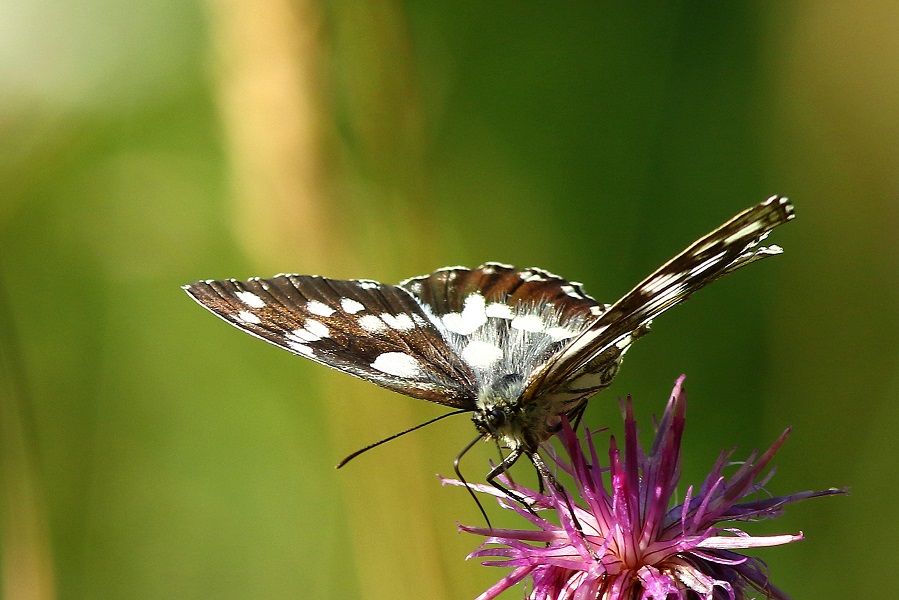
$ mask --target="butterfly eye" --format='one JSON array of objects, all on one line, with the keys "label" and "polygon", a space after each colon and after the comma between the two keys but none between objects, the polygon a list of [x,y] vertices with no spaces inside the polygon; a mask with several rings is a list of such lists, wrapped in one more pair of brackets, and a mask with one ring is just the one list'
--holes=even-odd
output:
[{"label": "butterfly eye", "polygon": [[506,422],[506,415],[505,411],[499,408],[492,408],[485,414],[485,420],[487,425],[490,430],[495,431],[501,427]]}]

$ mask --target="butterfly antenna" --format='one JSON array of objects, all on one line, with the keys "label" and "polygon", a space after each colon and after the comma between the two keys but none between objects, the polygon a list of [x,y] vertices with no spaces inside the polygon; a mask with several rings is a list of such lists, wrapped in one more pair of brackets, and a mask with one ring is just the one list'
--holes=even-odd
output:
[{"label": "butterfly antenna", "polygon": [[464,486],[466,488],[478,507],[487,524],[489,529],[493,529],[489,518],[483,506],[478,499],[476,495],[461,473],[459,466],[462,457],[478,442],[483,438],[483,436],[479,436],[471,441],[455,458],[453,462],[454,471],[459,480]]},{"label": "butterfly antenna", "polygon": [[362,454],[370,450],[395,439],[429,425],[448,417],[471,411],[467,409],[459,410],[444,414],[390,436],[360,449],[352,453],[339,462],[336,466],[337,469],[340,469],[353,459]]}]

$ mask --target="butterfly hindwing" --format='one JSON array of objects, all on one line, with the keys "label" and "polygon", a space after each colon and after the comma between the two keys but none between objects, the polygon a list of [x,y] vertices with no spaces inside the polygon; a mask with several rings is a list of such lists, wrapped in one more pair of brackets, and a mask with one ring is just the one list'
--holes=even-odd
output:
[{"label": "butterfly hindwing", "polygon": [[490,262],[473,269],[462,267],[450,267],[439,269],[427,275],[408,279],[398,284],[415,296],[422,304],[426,305],[437,315],[462,312],[466,299],[474,293],[483,296],[487,304],[504,304],[512,307],[521,306],[552,305],[563,320],[579,317],[588,319],[601,313],[607,306],[598,303],[584,292],[580,283],[572,282],[539,268],[518,269],[509,265],[494,262]]},{"label": "butterfly hindwing", "polygon": [[398,284],[412,294],[453,349],[471,368],[475,374],[481,396],[491,396],[494,388],[526,381],[534,370],[587,327],[605,307],[585,294],[580,285],[536,268],[520,269],[497,263],[487,263],[476,268],[450,267],[404,281]]},{"label": "butterfly hindwing", "polygon": [[337,280],[314,276],[281,275],[268,279],[201,281],[185,286],[185,290],[199,303],[233,325],[286,350],[401,393],[458,408],[471,408],[476,391],[471,371],[452,351],[409,293],[398,287],[367,280]]}]

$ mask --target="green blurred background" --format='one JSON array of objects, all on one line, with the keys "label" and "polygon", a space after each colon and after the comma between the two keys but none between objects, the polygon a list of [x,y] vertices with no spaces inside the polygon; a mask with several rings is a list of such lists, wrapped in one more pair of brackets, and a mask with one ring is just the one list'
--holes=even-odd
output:
[{"label": "green blurred background", "polygon": [[[395,281],[446,265],[499,261],[544,268],[584,282],[589,293],[610,302],[682,247],[738,211],[776,192],[793,198],[799,218],[771,236],[787,253],[728,277],[662,317],[631,352],[613,387],[591,403],[585,422],[620,429],[616,397],[633,393],[645,430],[681,372],[691,394],[684,482],[697,483],[722,448],[738,446],[738,458],[794,426],[769,489],[776,493],[846,484],[853,495],[793,506],[781,520],[749,528],[758,533],[805,531],[807,541],[764,551],[774,581],[798,598],[884,597],[897,564],[899,330],[899,3],[876,2],[484,3],[151,0],[146,2],[32,0],[0,3],[0,443],[2,451],[2,589],[5,598],[472,598],[505,572],[462,560],[480,540],[457,532],[455,522],[483,523],[464,490],[441,488],[434,473],[450,473],[452,456],[474,435],[467,418],[457,417],[373,451],[338,472],[332,466],[351,450],[443,412],[440,407],[389,393],[308,362],[240,333],[196,306],[178,287],[193,280],[297,272]],[[468,476],[477,479],[495,455],[486,444],[465,459]]]}]

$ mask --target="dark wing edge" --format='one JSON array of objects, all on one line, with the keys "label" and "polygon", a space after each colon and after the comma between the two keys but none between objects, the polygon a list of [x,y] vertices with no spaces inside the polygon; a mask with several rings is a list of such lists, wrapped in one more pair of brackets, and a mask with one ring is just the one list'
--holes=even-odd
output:
[{"label": "dark wing edge", "polygon": [[564,348],[529,380],[523,396],[532,397],[552,391],[594,359],[631,334],[646,326],[656,317],[673,306],[686,300],[696,291],[725,275],[757,260],[782,253],[780,246],[756,247],[774,229],[795,217],[792,203],[785,197],[776,195],[736,215],[716,229],[696,241],[652,273],[597,318],[590,328]]},{"label": "dark wing edge", "polygon": [[366,280],[334,280],[316,276],[281,275],[268,279],[198,281],[181,287],[196,302],[223,320],[243,331],[290,352],[402,394],[461,409],[473,409],[475,394],[471,374],[446,345],[408,292],[397,287]]}]

